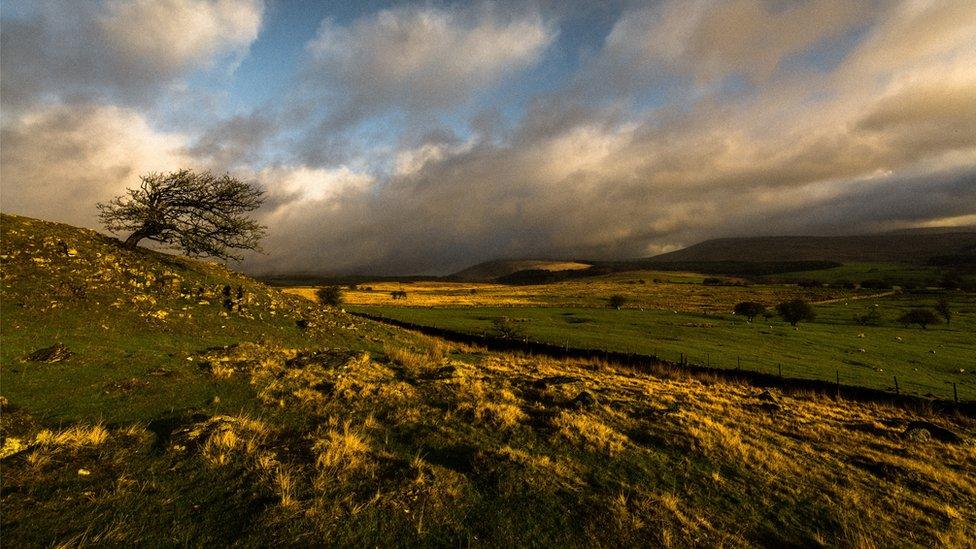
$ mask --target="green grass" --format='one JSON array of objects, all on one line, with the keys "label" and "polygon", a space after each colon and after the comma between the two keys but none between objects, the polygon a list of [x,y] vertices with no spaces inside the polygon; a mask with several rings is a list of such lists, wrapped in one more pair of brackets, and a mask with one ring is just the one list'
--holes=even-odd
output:
[{"label": "green grass", "polygon": [[[815,280],[830,284],[847,282],[860,283],[867,280],[881,280],[897,286],[912,285],[918,287],[924,287],[937,286],[943,277],[943,272],[939,267],[902,264],[870,263],[850,263],[835,268],[822,270],[797,272],[779,275],[771,275],[764,278],[771,280],[793,281],[798,280]],[[962,275],[965,280],[976,278],[972,275]]]},{"label": "green grass", "polygon": [[[893,390],[895,375],[903,392],[946,399],[953,398],[953,381],[961,400],[976,400],[976,297],[953,293],[949,300],[956,314],[949,326],[942,324],[923,330],[916,327],[906,328],[894,321],[903,311],[916,306],[932,306],[939,294],[931,295],[905,295],[816,306],[818,317],[814,323],[802,323],[795,329],[778,319],[750,323],[730,315],[682,313],[654,310],[543,307],[527,308],[441,308],[359,307],[354,309],[417,324],[476,334],[493,333],[492,320],[509,316],[528,339],[576,348],[597,349],[655,355],[675,362],[683,355],[690,362],[722,368],[737,368],[777,374],[782,367],[783,376],[834,381],[838,375],[843,384]],[[884,319],[879,327],[855,325],[852,317],[876,306]]]},{"label": "green grass", "polygon": [[[906,436],[908,422],[922,417],[973,440],[975,423],[965,417],[772,390],[769,397],[750,385],[696,377],[639,374],[596,361],[565,361],[488,352],[369,322],[279,292],[218,266],[140,250],[122,251],[113,240],[71,227],[4,215],[0,220],[0,317],[3,339],[0,351],[1,528],[5,546],[603,546],[888,546],[971,546],[976,537],[974,446]],[[575,329],[593,324],[626,340],[622,317],[645,323],[638,310],[552,310],[503,309],[510,316],[538,315],[522,325],[558,321]],[[67,361],[50,363],[24,361],[28,352],[60,342],[75,353]],[[221,303],[224,284],[245,289],[246,309],[226,311]],[[834,307],[839,327],[847,313],[838,306],[822,309],[823,322],[810,331],[830,329]],[[972,308],[962,303],[953,328],[971,329]],[[719,318],[683,312],[675,318],[720,324]],[[661,313],[649,313],[650,326],[674,322]],[[595,396],[590,405],[576,403],[584,392]]]},{"label": "green grass", "polygon": [[[180,412],[211,413],[254,409],[253,388],[238,381],[217,380],[201,369],[200,356],[207,348],[258,340],[298,348],[310,345],[378,349],[359,332],[325,329],[338,321],[307,301],[283,295],[218,265],[192,261],[147,250],[124,251],[111,239],[72,227],[4,215],[0,299],[3,344],[0,348],[0,372],[3,397],[31,410],[36,419],[52,425],[68,421],[101,419],[110,422],[149,421],[164,414]],[[26,354],[61,342],[75,354],[69,360],[52,364],[23,361]],[[227,312],[223,305],[223,286],[244,288],[247,312]],[[312,320],[312,329],[300,329],[295,323],[300,317]],[[160,311],[167,313],[163,319],[152,317]],[[64,248],[73,249],[73,256],[64,255]],[[162,283],[175,277],[179,282]]]}]

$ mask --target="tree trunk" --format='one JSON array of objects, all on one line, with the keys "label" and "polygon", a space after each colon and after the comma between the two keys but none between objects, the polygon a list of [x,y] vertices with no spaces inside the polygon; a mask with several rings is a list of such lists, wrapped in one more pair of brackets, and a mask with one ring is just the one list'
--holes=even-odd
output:
[{"label": "tree trunk", "polygon": [[136,249],[138,242],[151,234],[145,228],[140,228],[131,234],[124,242],[123,246],[128,249]]}]

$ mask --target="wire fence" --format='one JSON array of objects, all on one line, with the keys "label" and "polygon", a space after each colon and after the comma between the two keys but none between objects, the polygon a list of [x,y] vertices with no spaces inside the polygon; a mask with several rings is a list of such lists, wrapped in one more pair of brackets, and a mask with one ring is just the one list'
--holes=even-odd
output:
[{"label": "wire fence", "polygon": [[774,363],[746,356],[711,353],[690,353],[668,350],[653,350],[649,351],[574,347],[567,342],[558,343],[527,338],[504,338],[486,332],[471,333],[418,324],[361,312],[352,312],[355,315],[457,342],[482,346],[495,350],[540,354],[560,358],[600,359],[648,370],[660,366],[708,373],[749,381],[761,386],[795,387],[836,393],[846,397],[888,400],[921,400],[976,414],[976,400],[968,399],[965,387],[954,381],[926,382],[900,377],[896,374],[866,367],[826,368],[786,361]]}]

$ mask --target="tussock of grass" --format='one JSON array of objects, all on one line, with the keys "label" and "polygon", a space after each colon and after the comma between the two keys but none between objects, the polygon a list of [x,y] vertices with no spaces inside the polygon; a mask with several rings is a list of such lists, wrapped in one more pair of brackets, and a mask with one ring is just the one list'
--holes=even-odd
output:
[{"label": "tussock of grass", "polygon": [[[976,546],[976,424],[970,418],[795,392],[765,394],[749,385],[662,371],[650,376],[604,362],[555,360],[455,346],[317,309],[214,266],[117,249],[94,234],[4,218],[2,245],[6,256],[13,240],[23,249],[3,265],[4,344],[0,349],[5,402],[0,422],[4,449],[15,438],[27,447],[2,456],[0,503],[5,546],[93,545],[390,546]],[[22,370],[17,358],[50,344],[55,335],[76,353],[70,361]],[[207,303],[231,280],[254,294],[246,309],[221,316],[221,304]],[[908,422],[922,419],[958,433],[963,444],[905,434]],[[193,295],[149,276],[177,271]],[[136,392],[112,392],[110,382],[135,378],[146,381]],[[84,277],[88,297],[57,287]],[[79,252],[78,259],[56,256],[60,237]],[[164,308],[172,312],[161,318],[142,315]],[[197,283],[212,297],[195,296]]]},{"label": "tussock of grass", "polygon": [[591,451],[604,453],[613,456],[623,451],[627,442],[627,438],[595,418],[583,413],[563,411],[554,419],[553,424],[559,435],[574,444]]},{"label": "tussock of grass", "polygon": [[34,444],[41,446],[48,446],[74,448],[79,448],[85,446],[95,446],[100,445],[108,439],[109,433],[107,429],[100,424],[90,426],[76,425],[60,431],[42,430],[34,437]]},{"label": "tussock of grass", "polygon": [[344,475],[366,470],[369,465],[368,457],[370,450],[370,446],[365,436],[359,430],[352,428],[350,421],[344,421],[340,429],[333,428],[328,430],[324,435],[314,443],[313,449],[317,455],[315,462],[316,467],[331,474]]}]

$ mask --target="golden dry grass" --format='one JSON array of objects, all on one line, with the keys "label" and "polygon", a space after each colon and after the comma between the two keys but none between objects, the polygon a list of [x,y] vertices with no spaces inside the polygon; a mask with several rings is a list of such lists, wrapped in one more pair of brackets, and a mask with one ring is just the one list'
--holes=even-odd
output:
[{"label": "golden dry grass", "polygon": [[[893,545],[965,547],[976,542],[976,451],[973,420],[881,404],[839,400],[815,393],[788,393],[684,374],[650,376],[604,362],[563,360],[475,351],[464,359],[427,339],[405,337],[383,353],[397,357],[397,346],[411,351],[425,370],[431,354],[454,368],[446,376],[402,379],[398,359],[376,361],[369,354],[301,353],[270,347],[226,350],[238,375],[254,385],[269,414],[301,412],[306,419],[298,429],[248,415],[216,416],[176,432],[168,459],[197,460],[208,471],[236,471],[255,489],[278,502],[262,511],[260,541],[302,545],[323,539],[359,540],[379,527],[410,544],[462,538],[477,530],[470,520],[489,520],[494,528],[486,541],[513,544],[541,542],[536,526],[569,515],[569,522],[548,533],[563,543],[677,546],[816,545],[868,547]],[[143,427],[78,426],[58,431],[40,431],[26,439],[45,441],[13,468],[12,482],[41,478],[60,467],[59,451],[96,445],[123,464],[150,438]],[[956,444],[903,436],[907,421],[923,418],[960,433],[968,442]],[[132,531],[104,527],[89,537],[106,543],[132,541]],[[579,404],[580,394],[594,394],[594,400]],[[139,479],[139,470],[123,476]]]},{"label": "golden dry grass", "polygon": [[[729,286],[715,287],[702,285],[700,274],[651,271],[636,271],[602,276],[568,280],[552,284],[515,286],[498,284],[431,281],[407,282],[369,282],[361,284],[354,290],[344,289],[345,303],[351,306],[460,307],[501,307],[512,306],[605,307],[609,296],[619,294],[627,299],[625,307],[697,312],[729,312],[736,303],[748,300],[759,301],[770,305],[791,299],[801,298],[814,302],[843,299],[870,293],[866,291],[831,288],[804,288],[786,285]],[[283,292],[316,301],[315,287],[288,287]],[[390,293],[399,290],[405,291],[408,298],[394,300]]]}]

